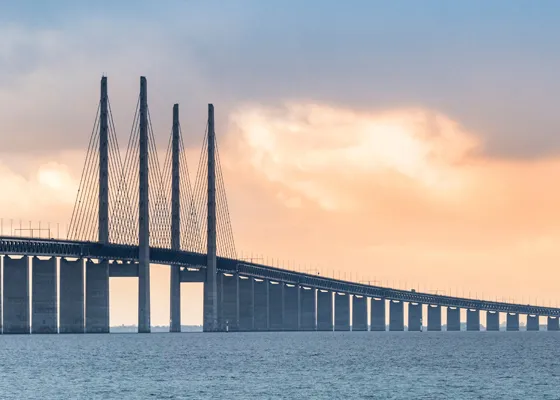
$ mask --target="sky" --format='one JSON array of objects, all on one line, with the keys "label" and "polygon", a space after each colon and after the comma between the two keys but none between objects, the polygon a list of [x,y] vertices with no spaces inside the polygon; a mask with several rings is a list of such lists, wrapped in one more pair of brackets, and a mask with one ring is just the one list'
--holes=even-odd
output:
[{"label": "sky", "polygon": [[[551,305],[560,304],[558,293],[560,250],[560,191],[554,189],[555,178],[560,176],[560,114],[556,109],[560,55],[558,46],[560,3],[550,0],[534,4],[521,0],[453,2],[290,0],[280,2],[198,0],[138,1],[0,1],[0,184],[4,189],[0,202],[3,234],[21,221],[65,226],[69,221],[98,101],[99,78],[108,75],[110,99],[121,148],[125,147],[134,114],[140,74],[147,76],[150,110],[160,151],[164,151],[169,136],[172,104],[179,103],[191,171],[196,166],[205,127],[207,103],[215,104],[218,141],[238,254],[257,256],[290,268],[434,292]],[[132,279],[111,279],[111,324],[136,323],[136,287]],[[153,266],[152,323],[167,324],[169,317],[167,268]],[[183,322],[202,322],[201,285],[183,284]]]}]

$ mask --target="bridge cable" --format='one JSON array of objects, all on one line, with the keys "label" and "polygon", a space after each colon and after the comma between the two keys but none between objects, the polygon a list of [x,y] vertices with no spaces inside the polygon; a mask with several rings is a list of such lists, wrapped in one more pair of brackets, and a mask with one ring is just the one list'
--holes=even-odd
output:
[{"label": "bridge cable", "polygon": [[75,230],[75,224],[79,214],[80,210],[81,199],[83,195],[83,188],[85,176],[86,167],[88,163],[88,159],[91,149],[93,145],[94,138],[94,134],[97,128],[99,121],[99,117],[101,102],[99,102],[98,105],[93,127],[90,138],[86,154],[86,159],[82,171],[74,205],[68,230],[67,235],[67,239],[78,239],[74,236]]},{"label": "bridge cable", "polygon": [[196,251],[200,250],[200,233],[196,207],[194,201],[194,194],[189,172],[186,153],[181,127],[179,124],[180,142],[179,140],[180,152],[180,173],[182,177],[181,182],[181,215],[181,231],[183,232],[181,236],[181,248],[190,251]]},{"label": "bridge cable", "polygon": [[88,224],[92,222],[92,208],[91,204],[96,190],[94,183],[98,176],[98,172],[95,166],[98,158],[99,128],[99,119],[98,117],[92,136],[91,145],[86,156],[86,168],[84,172],[84,182],[81,193],[81,198],[79,204],[79,211],[77,215],[78,217],[76,221],[75,230],[76,239],[81,240],[93,240],[88,234]]},{"label": "bridge cable", "polygon": [[207,154],[208,124],[207,124],[202,146],[201,149],[201,154],[199,161],[195,183],[195,190],[193,203],[197,214],[198,226],[200,229],[200,235],[199,252],[206,252],[207,223],[207,211],[206,207],[207,197]]},{"label": "bridge cable", "polygon": [[136,163],[134,162],[138,157],[138,145],[137,143],[139,123],[139,108],[140,96],[138,96],[137,103],[129,137],[124,163],[120,174],[119,193],[124,193],[128,200],[128,204],[121,205],[115,214],[116,219],[121,219],[124,221],[122,225],[125,229],[119,236],[118,240],[122,243],[133,245],[137,243],[138,233],[138,218],[137,208],[133,206],[136,198],[137,188],[131,183],[137,181],[133,178]]}]

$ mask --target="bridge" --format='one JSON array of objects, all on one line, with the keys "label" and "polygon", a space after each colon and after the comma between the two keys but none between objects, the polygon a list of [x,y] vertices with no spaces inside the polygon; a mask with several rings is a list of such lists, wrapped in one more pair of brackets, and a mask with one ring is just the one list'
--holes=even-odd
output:
[{"label": "bridge", "polygon": [[108,94],[107,78],[102,76],[98,111],[91,136],[67,240],[0,235],[0,254],[2,258],[2,284],[0,288],[0,327],[3,334],[53,333],[109,333],[109,277],[138,277],[138,333],[150,333],[150,263],[169,265],[170,271],[170,332],[180,332],[181,282],[202,282],[204,287],[203,331],[207,332],[226,331],[382,331],[388,330],[405,331],[404,306],[408,309],[407,331],[421,331],[426,308],[428,331],[442,331],[442,310],[446,311],[447,331],[461,331],[461,310],[465,310],[467,331],[480,331],[483,313],[487,331],[500,331],[500,314],[505,314],[507,331],[519,331],[519,315],[527,314],[527,331],[541,330],[540,318],[546,318],[546,330],[559,331],[560,308],[465,298],[403,290],[348,281],[283,269],[239,259],[236,254],[216,139],[213,104],[209,104],[206,131],[194,187],[190,182],[179,119],[179,106],[174,104],[171,132],[163,169],[159,162],[149,111],[146,78],[141,76],[139,97],[125,158],[121,160]]}]

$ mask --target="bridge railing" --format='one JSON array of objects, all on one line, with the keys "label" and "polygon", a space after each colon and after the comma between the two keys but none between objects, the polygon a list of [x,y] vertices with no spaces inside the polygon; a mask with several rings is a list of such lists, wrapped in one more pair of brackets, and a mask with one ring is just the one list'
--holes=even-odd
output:
[{"label": "bridge railing", "polygon": [[54,239],[65,239],[67,236],[69,224],[63,224],[56,222],[35,221],[22,219],[13,219],[0,218],[0,236],[27,238]]}]

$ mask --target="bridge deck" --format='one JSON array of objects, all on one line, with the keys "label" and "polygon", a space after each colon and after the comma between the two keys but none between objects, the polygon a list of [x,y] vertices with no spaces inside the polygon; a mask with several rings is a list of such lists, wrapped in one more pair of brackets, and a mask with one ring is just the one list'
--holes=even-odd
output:
[{"label": "bridge deck", "polygon": [[[297,284],[315,288],[385,299],[453,307],[536,315],[560,317],[560,308],[548,307],[463,298],[410,291],[370,285],[346,281],[309,274],[285,270],[273,267],[218,257],[218,269],[223,272],[237,272],[246,276]],[[108,244],[50,239],[44,239],[13,237],[0,237],[0,254],[7,255],[47,256],[113,259],[133,262],[138,260],[138,246]],[[150,251],[151,262],[161,264],[198,266],[205,269],[206,259],[206,254],[152,247]]]}]

